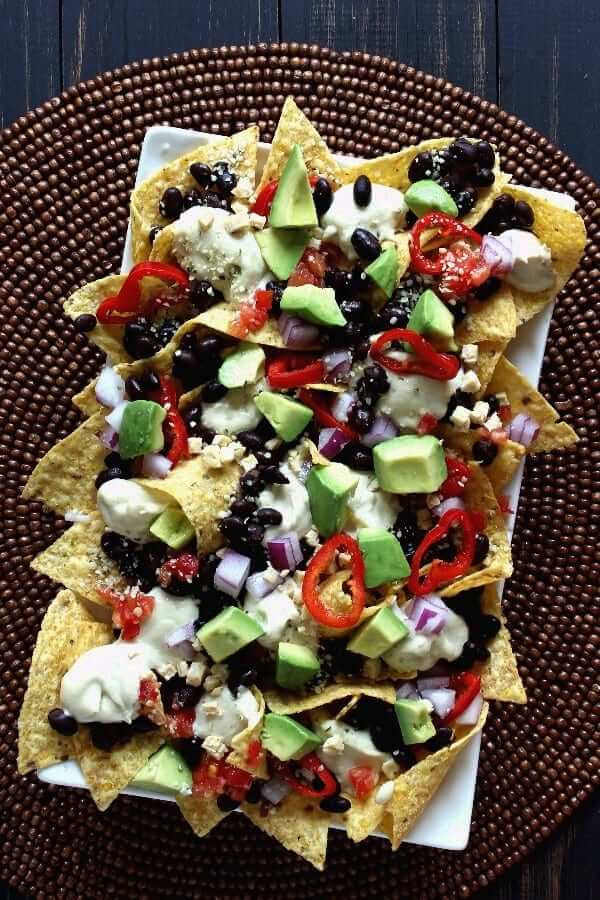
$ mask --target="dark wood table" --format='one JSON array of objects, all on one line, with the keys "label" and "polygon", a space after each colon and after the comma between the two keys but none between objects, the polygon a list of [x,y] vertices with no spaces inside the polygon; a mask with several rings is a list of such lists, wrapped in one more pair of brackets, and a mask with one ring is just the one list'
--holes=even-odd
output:
[{"label": "dark wood table", "polygon": [[[448,79],[504,107],[553,140],[600,182],[600,53],[600,3],[596,0],[0,0],[0,127],[74,83],[138,58],[160,56],[195,47],[277,41],[318,43],[342,50],[359,49],[393,58]],[[600,804],[598,797],[588,803],[538,851],[478,896],[486,900],[588,900],[598,896],[600,881]],[[0,899],[17,898],[17,893],[0,885]]]}]

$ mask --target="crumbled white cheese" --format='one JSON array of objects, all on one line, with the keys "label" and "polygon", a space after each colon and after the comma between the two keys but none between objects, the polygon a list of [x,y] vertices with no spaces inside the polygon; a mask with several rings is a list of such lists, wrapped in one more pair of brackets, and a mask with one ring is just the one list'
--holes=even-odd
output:
[{"label": "crumbled white cheese", "polygon": [[391,779],[396,777],[400,774],[400,770],[399,766],[395,763],[393,759],[389,759],[383,763],[382,767],[382,771],[386,778]]},{"label": "crumbled white cheese", "polygon": [[477,375],[474,371],[470,370],[463,374],[463,378],[461,388],[465,393],[475,393],[481,389],[481,383]]},{"label": "crumbled white cheese", "polygon": [[427,496],[426,501],[427,506],[430,510],[437,506],[441,501],[440,495],[436,493],[432,493]]},{"label": "crumbled white cheese", "polygon": [[503,428],[503,424],[502,421],[496,412],[485,421],[485,427],[490,431],[492,431]]},{"label": "crumbled white cheese", "polygon": [[189,669],[189,663],[185,660],[179,660],[176,667],[178,676],[184,678],[187,676]]},{"label": "crumbled white cheese", "polygon": [[253,212],[249,216],[250,224],[253,228],[257,230],[261,230],[265,227],[266,223],[266,217]]},{"label": "crumbled white cheese", "polygon": [[237,212],[225,220],[224,227],[225,231],[232,233],[236,233],[244,230],[250,228],[250,219],[247,212]]},{"label": "crumbled white cheese", "polygon": [[477,401],[474,406],[471,412],[471,422],[474,424],[481,425],[485,422],[489,415],[489,404],[484,401]]},{"label": "crumbled white cheese", "polygon": [[477,344],[470,343],[463,345],[461,351],[461,359],[466,365],[473,366],[477,364],[479,351]]},{"label": "crumbled white cheese", "polygon": [[246,199],[250,198],[253,192],[253,186],[251,180],[246,176],[242,176],[238,181],[236,187],[232,191],[233,196],[239,199]]},{"label": "crumbled white cheese", "polygon": [[450,417],[451,422],[458,431],[468,431],[470,426],[470,410],[467,408],[459,405],[455,408]]},{"label": "crumbled white cheese", "polygon": [[208,752],[212,756],[220,760],[228,753],[228,746],[219,735],[208,735],[204,740],[201,747]]},{"label": "crumbled white cheese", "polygon": [[73,509],[75,510],[69,510],[65,513],[64,517],[65,521],[70,522],[86,522],[90,520],[89,514]]},{"label": "crumbled white cheese", "polygon": [[172,663],[168,662],[163,664],[156,667],[156,670],[161,677],[166,680],[169,680],[177,674],[177,669]]},{"label": "crumbled white cheese", "polygon": [[204,688],[208,691],[212,691],[221,684],[220,679],[214,675],[210,674],[205,677],[204,683]]},{"label": "crumbled white cheese", "polygon": [[205,231],[213,225],[214,218],[214,214],[211,208],[207,207],[200,207],[200,208],[197,214],[197,222],[200,231]]},{"label": "crumbled white cheese", "polygon": [[315,528],[311,528],[307,533],[305,537],[306,542],[312,547],[317,547],[319,543],[319,538],[318,533]]},{"label": "crumbled white cheese", "polygon": [[235,457],[234,448],[230,445],[221,448],[221,464],[223,465],[234,461]]},{"label": "crumbled white cheese", "polygon": [[258,461],[254,454],[250,454],[240,460],[240,464],[242,469],[245,473],[253,469],[258,465]]},{"label": "crumbled white cheese", "polygon": [[212,444],[221,447],[225,447],[229,445],[232,440],[230,436],[225,434],[218,434],[213,437]]},{"label": "crumbled white cheese", "polygon": [[334,735],[326,739],[322,746],[323,753],[341,755],[344,751],[345,745],[341,734],[334,734]]},{"label": "crumbled white cheese", "polygon": [[198,437],[189,437],[188,440],[188,447],[190,454],[195,455],[200,455],[203,451],[205,446],[202,438]]},{"label": "crumbled white cheese", "polygon": [[192,686],[200,686],[202,682],[208,666],[203,662],[199,661],[195,661],[190,664],[186,677],[186,683]]},{"label": "crumbled white cheese", "polygon": [[205,701],[201,705],[203,711],[208,718],[214,718],[222,716],[222,710],[219,704],[216,699],[210,699]]},{"label": "crumbled white cheese", "polygon": [[375,802],[379,805],[384,805],[392,799],[394,791],[394,783],[392,780],[385,782],[377,789],[375,796]]}]

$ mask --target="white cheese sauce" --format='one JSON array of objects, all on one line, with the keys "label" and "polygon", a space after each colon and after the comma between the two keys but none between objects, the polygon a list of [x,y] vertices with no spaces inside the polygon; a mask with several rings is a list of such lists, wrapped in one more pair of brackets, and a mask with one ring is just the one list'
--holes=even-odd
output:
[{"label": "white cheese sauce", "polygon": [[258,599],[246,594],[244,599],[243,610],[258,622],[264,629],[264,634],[258,639],[258,643],[274,652],[282,641],[300,645],[316,650],[318,643],[318,628],[316,622],[307,612],[302,602],[301,589],[302,574],[298,573],[295,577],[289,577],[278,587],[264,598]]},{"label": "white cheese sauce", "polygon": [[348,500],[346,520],[344,530],[356,538],[358,529],[371,527],[388,529],[392,527],[400,510],[399,498],[380,489],[376,477],[371,473],[356,472],[358,480],[355,490]]},{"label": "white cheese sauce", "polygon": [[426,671],[433,667],[440,660],[452,661],[458,658],[469,635],[468,628],[463,618],[448,609],[447,624],[439,634],[425,634],[416,632],[413,624],[399,607],[391,606],[392,611],[405,623],[409,630],[408,634],[383,656],[384,661],[392,668],[400,672]]},{"label": "white cheese sauce", "polygon": [[278,510],[282,516],[282,521],[279,525],[269,526],[265,531],[265,543],[279,536],[293,531],[301,538],[311,529],[312,523],[308,493],[305,487],[288,463],[284,462],[280,465],[280,470],[288,479],[289,483],[284,485],[274,484],[266,488],[259,494],[258,499],[259,508],[267,507]]},{"label": "white cheese sauce", "polygon": [[513,269],[505,278],[508,284],[524,292],[533,293],[549,289],[555,284],[556,276],[552,263],[551,252],[547,245],[543,244],[533,233],[518,229],[510,229],[499,235],[498,240],[513,251],[514,261]]},{"label": "white cheese sauce", "polygon": [[[388,391],[380,397],[375,408],[377,413],[388,415],[400,430],[414,432],[422,416],[428,413],[439,419],[445,414],[449,400],[462,384],[463,374],[462,368],[453,380],[441,381],[422,375],[398,375],[386,369],[386,373],[390,386]],[[399,360],[407,359],[411,355],[398,351],[390,351],[387,356]]]},{"label": "white cheese sauce", "polygon": [[168,495],[147,488],[132,480],[116,478],[102,484],[97,493],[97,506],[107,528],[125,537],[137,542],[145,542],[151,539],[149,529],[155,519],[173,502]]},{"label": "white cheese sauce", "polygon": [[395,188],[373,183],[371,199],[367,207],[360,207],[354,202],[353,185],[345,185],[334,193],[332,205],[321,218],[321,226],[323,230],[323,239],[337,244],[350,261],[359,258],[350,241],[355,228],[363,228],[374,234],[380,241],[393,239],[395,233],[403,230],[407,208],[403,193]]},{"label": "white cheese sauce", "polygon": [[194,735],[203,738],[210,736],[218,736],[226,745],[231,746],[232,739],[249,725],[253,725],[257,723],[259,715],[259,710],[257,702],[252,693],[245,687],[240,687],[236,699],[226,685],[202,697],[195,708],[195,718],[193,726]]},{"label": "white cheese sauce", "polygon": [[[383,764],[393,758],[388,754],[380,751],[375,747],[368,730],[357,730],[346,724],[337,720],[331,719],[325,721],[317,728],[323,739],[334,738],[337,745],[328,750],[326,744],[317,749],[316,753],[322,761],[334,774],[345,792],[353,794],[354,789],[347,773],[353,768],[361,766],[367,767],[379,776]],[[339,749],[343,743],[343,749]]]},{"label": "white cheese sauce", "polygon": [[260,388],[256,383],[245,387],[232,389],[220,400],[214,403],[203,403],[201,419],[203,426],[210,429],[218,434],[235,435],[242,431],[250,430],[256,427],[263,416],[253,401]]}]

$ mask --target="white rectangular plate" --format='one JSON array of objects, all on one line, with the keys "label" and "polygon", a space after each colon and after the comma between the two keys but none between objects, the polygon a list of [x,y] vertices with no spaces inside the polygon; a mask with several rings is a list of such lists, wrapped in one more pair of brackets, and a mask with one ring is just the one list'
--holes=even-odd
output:
[{"label": "white rectangular plate", "polygon": [[[410,843],[450,850],[463,850],[468,843],[481,739],[481,734],[477,734],[460,753],[450,773],[405,840]],[[206,143],[218,140],[219,136],[164,126],[155,126],[148,129],[143,142],[136,179],[136,184],[147,178],[164,165]],[[538,383],[552,312],[551,305],[521,328],[516,338],[512,341],[507,355],[534,384]],[[76,762],[71,761],[51,766],[38,773],[40,780],[67,787],[86,788],[86,783]],[[523,463],[505,491],[510,500],[510,508],[516,511],[524,467]],[[133,265],[131,239],[128,229],[121,270],[126,273]],[[171,796],[155,792],[127,789],[122,793],[134,796],[173,801]],[[544,192],[559,205],[575,206],[572,199],[566,195]],[[270,146],[261,142],[258,151],[259,172],[264,165]],[[336,157],[341,164],[356,163],[356,159]],[[514,524],[515,512],[510,517],[508,524],[511,535]]]}]

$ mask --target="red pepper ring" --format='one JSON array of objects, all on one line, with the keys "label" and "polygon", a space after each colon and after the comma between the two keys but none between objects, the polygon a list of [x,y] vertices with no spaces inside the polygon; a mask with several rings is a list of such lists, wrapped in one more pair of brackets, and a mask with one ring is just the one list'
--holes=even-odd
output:
[{"label": "red pepper ring", "polygon": [[[380,365],[396,374],[421,374],[436,380],[447,381],[455,377],[460,369],[459,359],[454,354],[438,352],[423,336],[409,329],[398,328],[385,331],[371,345],[370,354],[371,358]],[[384,348],[389,344],[396,341],[408,343],[414,351],[414,358],[410,356],[406,359],[399,360],[385,355]]]},{"label": "red pepper ring", "polygon": [[160,388],[157,401],[166,411],[164,426],[166,434],[170,441],[169,449],[166,455],[175,467],[181,459],[188,458],[189,454],[187,428],[178,408],[178,399],[175,384],[169,376],[160,376]]},{"label": "red pepper ring", "polygon": [[310,355],[284,353],[277,356],[268,363],[267,370],[267,378],[271,387],[277,390],[284,390],[309,384],[322,382],[325,376],[325,367],[323,361]]},{"label": "red pepper ring", "polygon": [[[408,583],[408,589],[414,596],[423,596],[433,592],[438,586],[466,573],[473,563],[475,552],[475,526],[470,511],[461,509],[450,509],[441,518],[438,524],[427,533],[417,548],[413,557],[411,565],[411,573]],[[427,550],[447,535],[451,526],[459,523],[462,529],[462,546],[452,561],[433,560],[427,573],[421,581],[420,571],[423,558]]]},{"label": "red pepper ring", "polygon": [[141,294],[141,280],[146,277],[153,277],[185,287],[190,283],[187,273],[178,267],[166,263],[146,261],[137,264],[131,269],[117,295],[107,298],[97,307],[96,314],[97,321],[105,325],[120,325],[132,320],[143,310],[140,306]]},{"label": "red pepper ring", "polygon": [[431,275],[441,275],[443,270],[443,260],[439,253],[433,257],[426,257],[421,245],[421,238],[424,232],[431,230],[437,230],[440,238],[452,240],[462,238],[470,240],[479,245],[482,240],[482,236],[453,217],[445,213],[439,212],[431,212],[418,219],[411,231],[409,243],[409,249],[412,267],[418,272]]},{"label": "red pepper ring", "polygon": [[[360,618],[366,602],[365,571],[364,561],[357,541],[348,534],[339,533],[330,537],[311,559],[306,570],[302,585],[303,602],[311,615],[318,623],[334,628],[348,628],[356,625]],[[327,571],[337,552],[346,552],[351,558],[351,575],[348,582],[351,593],[351,603],[348,609],[338,612],[331,609],[324,602],[319,592],[319,580]]]},{"label": "red pepper ring", "polygon": [[332,414],[326,404],[322,401],[311,391],[301,387],[298,396],[299,401],[313,410],[317,422],[322,426],[335,428],[339,430],[351,441],[360,441],[360,435],[345,423],[339,422]]},{"label": "red pepper ring", "polygon": [[295,776],[290,764],[276,761],[275,766],[277,773],[297,793],[307,797],[321,800],[338,793],[338,783],[335,777],[314,752],[303,756],[298,764],[300,768],[310,772],[323,783],[321,788],[312,787]]},{"label": "red pepper ring", "polygon": [[441,724],[445,725],[453,721],[467,709],[480,691],[481,687],[481,677],[469,671],[454,673],[450,679],[449,687],[456,691],[456,696],[454,706],[446,716],[442,719]]}]

